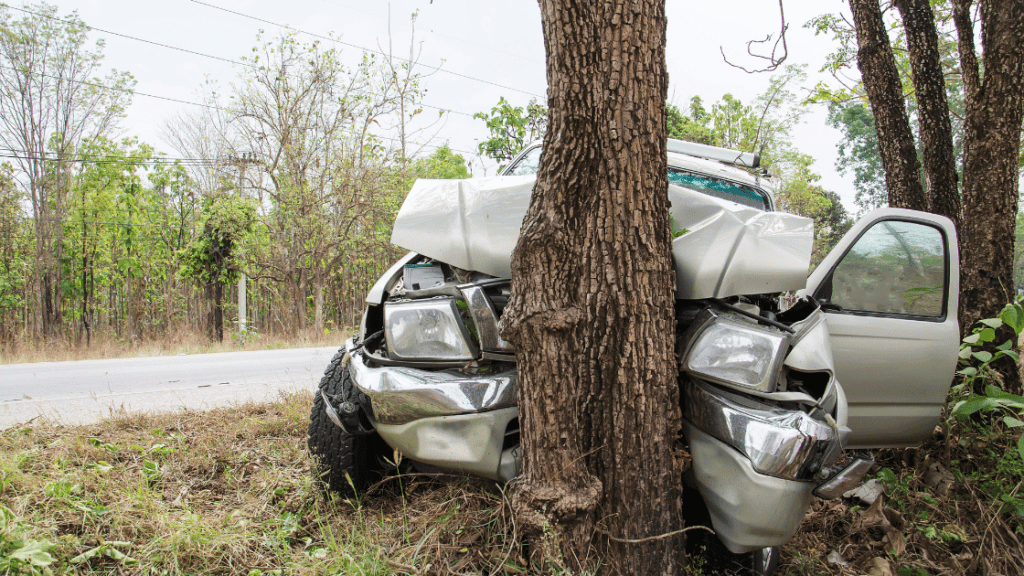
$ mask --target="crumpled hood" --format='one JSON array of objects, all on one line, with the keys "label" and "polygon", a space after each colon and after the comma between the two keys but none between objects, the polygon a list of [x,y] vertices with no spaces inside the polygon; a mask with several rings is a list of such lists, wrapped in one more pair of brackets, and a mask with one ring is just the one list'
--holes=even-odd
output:
[{"label": "crumpled hood", "polygon": [[[673,240],[673,256],[677,278],[677,298],[692,299],[796,290],[805,287],[813,241],[813,223],[811,219],[778,212],[764,212],[673,185],[669,185],[670,210],[677,229],[688,231]],[[467,270],[473,270],[499,277],[511,277],[510,261],[532,193],[535,175],[456,180],[417,180],[402,206],[393,227],[392,243],[404,248]]]}]

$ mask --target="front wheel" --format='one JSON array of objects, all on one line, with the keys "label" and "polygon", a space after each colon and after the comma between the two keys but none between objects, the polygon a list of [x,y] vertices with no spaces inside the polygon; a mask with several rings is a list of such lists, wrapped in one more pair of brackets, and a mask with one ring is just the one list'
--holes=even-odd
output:
[{"label": "front wheel", "polygon": [[327,368],[316,392],[310,416],[307,441],[309,454],[313,461],[316,475],[328,489],[344,497],[352,497],[362,492],[381,476],[383,456],[388,452],[387,445],[378,434],[358,435],[350,434],[335,424],[328,416],[322,392],[332,397],[339,396],[345,401],[353,401],[355,397],[355,388],[343,349],[337,353]]}]

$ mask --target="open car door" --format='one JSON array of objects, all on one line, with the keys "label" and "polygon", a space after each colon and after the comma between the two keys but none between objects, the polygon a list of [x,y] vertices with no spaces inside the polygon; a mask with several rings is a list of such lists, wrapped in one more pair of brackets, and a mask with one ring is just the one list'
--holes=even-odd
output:
[{"label": "open car door", "polygon": [[809,277],[806,291],[822,305],[830,332],[837,379],[845,390],[849,404],[849,427],[853,430],[847,448],[873,448],[917,445],[930,436],[937,423],[956,368],[960,339],[958,321],[959,262],[956,232],[951,220],[941,216],[904,209],[884,208],[873,211],[858,221]]}]

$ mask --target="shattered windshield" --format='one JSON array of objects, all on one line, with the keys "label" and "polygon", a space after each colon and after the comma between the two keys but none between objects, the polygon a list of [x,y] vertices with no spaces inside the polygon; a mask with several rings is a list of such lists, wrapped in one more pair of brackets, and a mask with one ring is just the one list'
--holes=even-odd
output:
[{"label": "shattered windshield", "polygon": [[[673,184],[714,197],[757,209],[766,211],[771,209],[766,194],[752,187],[691,172],[670,168],[668,174],[669,183]],[[500,173],[504,175],[526,175],[538,173],[541,151],[541,147],[537,146],[531,149],[513,165]]]},{"label": "shattered windshield", "polygon": [[670,169],[668,175],[669,183],[677,185],[711,196],[761,210],[770,210],[764,194],[751,187],[678,170]]}]

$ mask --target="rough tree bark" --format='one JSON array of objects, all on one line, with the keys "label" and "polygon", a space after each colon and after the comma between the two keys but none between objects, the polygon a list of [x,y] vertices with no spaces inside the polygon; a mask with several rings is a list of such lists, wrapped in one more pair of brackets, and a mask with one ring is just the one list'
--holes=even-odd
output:
[{"label": "rough tree bark", "polygon": [[[681,570],[682,534],[670,534],[681,529],[681,473],[674,463],[673,448],[681,423],[674,354],[674,276],[671,269],[666,170],[665,0],[540,0],[547,59],[549,122],[536,186],[512,260],[512,302],[504,314],[504,335],[516,345],[519,375],[519,403],[524,451],[522,476],[512,487],[512,504],[534,561],[576,570],[593,569],[599,557],[606,573],[675,574]],[[664,536],[634,544],[622,540]]]},{"label": "rough tree bark", "polygon": [[[969,17],[971,0],[953,0],[960,44],[961,63],[967,95],[964,142],[963,222],[961,228],[962,253],[960,311],[961,330],[967,333],[978,319],[996,316],[1006,302],[1014,296],[1012,269],[1014,231],[1019,199],[1018,164],[1021,125],[1024,118],[1024,15],[1024,3],[1020,0],[991,0],[981,3],[983,53],[981,67],[984,73],[982,78],[975,55],[973,26]],[[1015,365],[1002,368],[1005,389],[1019,393],[1021,389],[1020,375]]]},{"label": "rough tree bark", "polygon": [[902,87],[878,0],[850,0],[858,43],[857,61],[875,121],[882,163],[885,172],[890,206],[928,211],[928,202],[920,181],[920,167],[913,138],[906,111]]},{"label": "rough tree bark", "polygon": [[896,0],[895,4],[901,14],[906,35],[914,89],[918,106],[919,130],[927,188],[927,198],[930,211],[950,218],[960,228],[961,212],[951,126],[943,73],[938,50],[938,36],[933,13],[928,0]]}]

